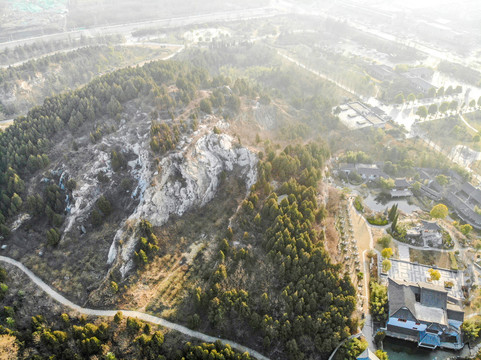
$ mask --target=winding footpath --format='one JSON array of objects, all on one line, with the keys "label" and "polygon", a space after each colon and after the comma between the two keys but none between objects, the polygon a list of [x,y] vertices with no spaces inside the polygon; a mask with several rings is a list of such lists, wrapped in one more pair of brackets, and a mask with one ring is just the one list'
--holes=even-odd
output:
[{"label": "winding footpath", "polygon": [[348,341],[354,338],[357,338],[361,336],[362,334],[363,333],[358,333],[353,335],[343,340],[334,350],[331,354],[328,360],[332,360],[334,357],[338,349],[344,344]]},{"label": "winding footpath", "polygon": [[0,256],[0,261],[15,266],[23,272],[40,288],[52,298],[61,304],[69,308],[82,314],[93,316],[100,316],[113,317],[116,313],[120,311],[127,316],[137,318],[144,321],[165,327],[179,332],[190,337],[198,339],[205,342],[212,343],[220,340],[223,344],[229,344],[232,348],[241,352],[247,352],[252,356],[261,360],[270,360],[267,357],[252,349],[232,341],[210,336],[200,332],[192,330],[182,325],[176,324],[161,318],[137,311],[123,310],[101,310],[84,308],[72,302],[54,290],[25,266],[21,263],[8,257]]},{"label": "winding footpath", "polygon": [[466,120],[461,112],[458,113],[458,114],[460,118],[468,128],[472,130],[473,132],[478,133],[478,130],[469,124]]}]

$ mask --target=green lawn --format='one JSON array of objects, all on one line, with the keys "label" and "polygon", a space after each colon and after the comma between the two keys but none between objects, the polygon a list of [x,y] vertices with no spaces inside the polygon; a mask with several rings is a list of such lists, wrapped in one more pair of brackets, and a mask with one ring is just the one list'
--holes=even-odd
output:
[{"label": "green lawn", "polygon": [[464,114],[464,117],[468,123],[479,131],[481,131],[481,110],[476,110],[476,111],[469,113]]},{"label": "green lawn", "polygon": [[[434,120],[426,121],[419,124],[419,127],[427,133],[430,139],[444,149],[448,149],[458,145],[465,145],[476,151],[481,151],[481,142],[474,143],[472,140],[475,133],[470,129],[458,118],[444,118]],[[481,117],[479,125],[481,130]],[[477,127],[473,124],[470,124],[474,127]],[[468,122],[471,122],[467,119]]]}]

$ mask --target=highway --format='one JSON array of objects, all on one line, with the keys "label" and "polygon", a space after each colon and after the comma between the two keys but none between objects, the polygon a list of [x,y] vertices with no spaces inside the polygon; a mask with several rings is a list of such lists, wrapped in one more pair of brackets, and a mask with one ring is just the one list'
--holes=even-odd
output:
[{"label": "highway", "polygon": [[88,37],[93,37],[101,35],[113,35],[117,34],[126,36],[130,35],[133,31],[150,28],[169,28],[209,22],[217,22],[247,20],[258,18],[271,17],[280,14],[279,10],[269,7],[254,8],[232,11],[221,12],[164,19],[139,22],[104,26],[62,32],[15,40],[0,43],[0,52],[7,48],[12,48],[18,46],[34,43],[40,41],[46,41],[69,40],[78,39],[83,36]]}]

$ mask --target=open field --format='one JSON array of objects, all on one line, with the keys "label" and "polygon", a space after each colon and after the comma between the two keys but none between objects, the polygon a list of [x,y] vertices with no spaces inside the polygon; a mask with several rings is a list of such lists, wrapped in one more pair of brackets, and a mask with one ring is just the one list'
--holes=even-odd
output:
[{"label": "open field", "polygon": [[450,269],[453,264],[449,255],[447,252],[443,252],[426,250],[411,249],[409,249],[411,262],[416,262],[420,264],[429,265],[435,265],[438,267]]}]

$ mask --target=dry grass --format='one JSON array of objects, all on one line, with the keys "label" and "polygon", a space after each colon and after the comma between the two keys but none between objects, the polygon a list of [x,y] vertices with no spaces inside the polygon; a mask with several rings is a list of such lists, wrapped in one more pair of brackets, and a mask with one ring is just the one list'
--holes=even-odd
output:
[{"label": "dry grass", "polygon": [[334,217],[330,216],[324,220],[325,228],[325,247],[334,263],[339,263],[341,260],[341,255],[338,250],[339,236],[337,231],[335,228],[335,222]]},{"label": "dry grass", "polygon": [[410,258],[412,262],[417,262],[421,264],[430,265],[435,265],[438,267],[443,268],[450,269],[452,264],[449,255],[449,253],[436,251],[414,249],[410,248]]},{"label": "dry grass", "polygon": [[145,310],[149,302],[160,292],[165,292],[166,285],[171,283],[173,277],[180,271],[181,267],[180,262],[182,257],[181,252],[173,255],[168,254],[151,263],[142,271],[142,275],[137,281],[133,282],[123,297],[121,305],[140,310]]},{"label": "dry grass", "polygon": [[0,131],[4,131],[7,128],[12,125],[14,121],[12,120],[8,120],[6,121],[1,121],[0,124]]},{"label": "dry grass", "polygon": [[18,344],[16,343],[16,339],[14,336],[8,335],[0,335],[0,360],[6,360],[13,359],[17,358],[18,350]]},{"label": "dry grass", "polygon": [[141,310],[146,311],[166,317],[175,314],[177,308],[188,290],[196,281],[192,274],[192,268],[196,255],[211,244],[216,243],[211,240],[224,233],[229,219],[245,195],[245,186],[235,174],[230,174],[223,182],[216,198],[203,208],[189,212],[180,217],[172,217],[168,223],[155,231],[161,244],[160,251],[163,255],[156,258],[142,270],[133,276],[127,288],[119,301],[119,307]]}]

